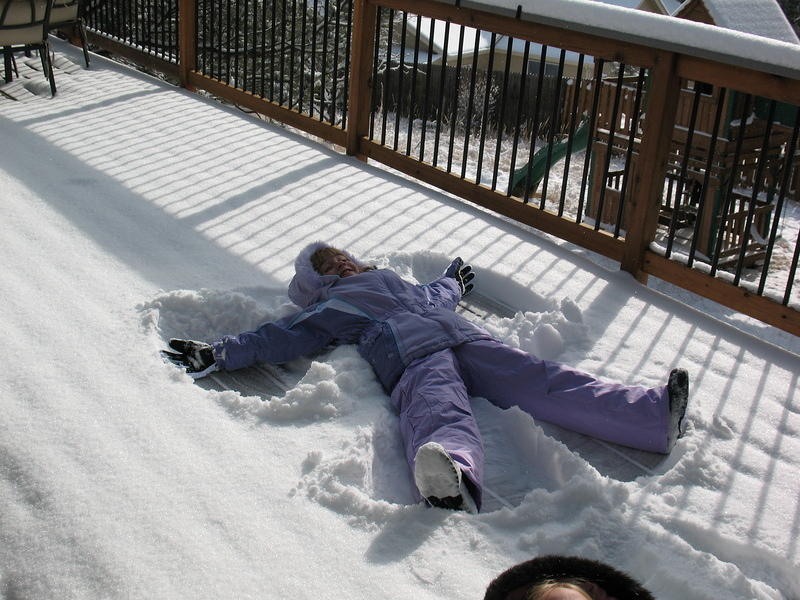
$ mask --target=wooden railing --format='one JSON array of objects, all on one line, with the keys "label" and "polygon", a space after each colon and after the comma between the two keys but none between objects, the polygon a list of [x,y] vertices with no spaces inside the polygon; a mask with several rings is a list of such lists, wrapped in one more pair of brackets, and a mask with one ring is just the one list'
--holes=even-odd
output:
[{"label": "wooden railing", "polygon": [[[374,160],[496,212],[616,260],[640,282],[652,275],[800,336],[800,290],[795,284],[800,246],[797,234],[778,227],[782,211],[799,196],[800,70],[788,74],[735,65],[735,61],[696,57],[693,53],[540,22],[428,0],[270,0],[178,0],[133,2],[137,7],[158,3],[159,11],[113,12],[114,0],[94,0],[88,5],[91,42],[142,64],[174,75],[186,88],[202,90],[305,131],[365,160]],[[452,90],[445,89],[446,77],[435,78],[434,52],[423,52],[418,31],[427,27],[457,38],[462,26],[482,30],[491,41],[480,60],[465,43],[456,54],[435,57],[437,64],[461,69]],[[396,103],[387,103],[387,79],[407,71],[423,95],[410,96],[401,121]],[[490,130],[489,108],[513,120],[523,102],[536,103],[531,117],[519,118],[512,132]],[[544,62],[549,50],[554,50],[557,82],[546,93],[557,94],[544,103]],[[749,110],[761,101],[763,137],[739,143],[750,131]],[[512,63],[530,83],[510,101],[506,93]],[[177,40],[177,48],[151,47],[141,37],[154,30],[166,41]],[[126,19],[159,14],[159,26],[124,27]],[[589,128],[588,143],[576,153],[582,124]],[[477,89],[472,72],[485,69],[487,82]],[[444,108],[445,94],[461,95]],[[682,234],[691,238],[679,252]]]}]

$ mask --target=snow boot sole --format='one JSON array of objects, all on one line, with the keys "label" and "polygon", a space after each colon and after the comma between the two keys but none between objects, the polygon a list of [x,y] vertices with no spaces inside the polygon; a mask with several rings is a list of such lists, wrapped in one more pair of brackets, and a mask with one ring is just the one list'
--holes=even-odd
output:
[{"label": "snow boot sole", "polygon": [[689,383],[688,374],[685,369],[673,369],[670,374],[667,386],[669,399],[670,421],[667,445],[667,454],[671,451],[677,440],[684,436],[686,427],[685,416],[688,403]]},{"label": "snow boot sole", "polygon": [[414,479],[420,493],[431,506],[454,510],[464,510],[468,512],[477,512],[475,504],[467,489],[460,469],[441,444],[434,442],[428,442],[419,448],[416,454],[414,462]]}]

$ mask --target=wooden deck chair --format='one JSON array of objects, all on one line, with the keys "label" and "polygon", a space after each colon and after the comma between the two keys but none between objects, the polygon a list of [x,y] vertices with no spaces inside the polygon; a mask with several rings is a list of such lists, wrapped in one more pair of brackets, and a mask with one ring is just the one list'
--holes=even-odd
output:
[{"label": "wooden deck chair", "polygon": [[56,94],[56,88],[48,40],[48,29],[53,0],[0,0],[0,45],[3,49],[6,77],[6,81],[10,80],[13,61],[13,56],[15,52],[38,49],[42,63],[44,75],[49,79],[52,97]]}]

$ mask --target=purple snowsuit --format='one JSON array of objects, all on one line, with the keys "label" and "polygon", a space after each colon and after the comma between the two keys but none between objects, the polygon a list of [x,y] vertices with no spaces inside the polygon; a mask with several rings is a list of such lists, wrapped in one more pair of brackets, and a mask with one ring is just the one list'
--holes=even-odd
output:
[{"label": "purple snowsuit", "polygon": [[666,386],[651,389],[602,381],[557,362],[545,361],[494,340],[488,332],[454,312],[461,295],[456,280],[445,276],[424,286],[407,283],[391,270],[373,270],[344,278],[319,274],[311,267],[310,254],[326,244],[319,242],[306,246],[295,262],[296,273],[289,287],[289,297],[304,310],[274,323],[267,323],[254,331],[223,338],[212,345],[219,368],[232,371],[262,361],[279,364],[319,350],[329,344],[357,344],[359,352],[371,365],[398,412],[406,457],[411,468],[418,448],[429,441],[439,442],[460,466],[479,508],[483,475],[483,444],[469,404],[469,395],[483,397],[502,408],[517,406],[537,419],[618,444],[655,452],[666,452],[670,416]]}]

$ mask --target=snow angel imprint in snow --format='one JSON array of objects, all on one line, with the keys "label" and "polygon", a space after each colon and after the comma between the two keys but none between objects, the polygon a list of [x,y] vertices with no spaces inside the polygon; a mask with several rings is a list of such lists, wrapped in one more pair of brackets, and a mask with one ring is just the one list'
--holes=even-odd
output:
[{"label": "snow angel imprint in snow", "polygon": [[295,274],[288,289],[289,297],[301,310],[243,333],[221,336],[210,344],[180,339],[171,340],[167,356],[198,378],[216,371],[235,371],[262,362],[278,365],[321,350],[331,344],[356,344],[360,355],[369,363],[396,409],[406,458],[418,497],[434,506],[475,511],[481,508],[484,476],[484,448],[468,397],[481,396],[500,408],[518,407],[536,419],[610,442],[656,453],[668,453],[681,432],[688,394],[688,375],[681,368],[671,372],[667,385],[651,388],[602,381],[588,374],[500,342],[491,332],[456,312],[459,302],[478,282],[472,269],[456,257],[440,276],[421,286],[405,279],[392,269],[367,266],[347,252],[317,241],[304,248],[295,261]]}]

